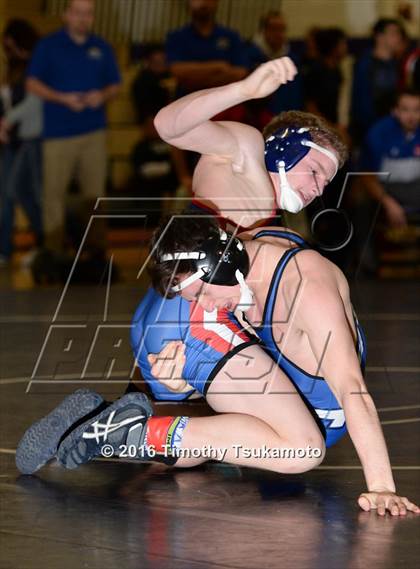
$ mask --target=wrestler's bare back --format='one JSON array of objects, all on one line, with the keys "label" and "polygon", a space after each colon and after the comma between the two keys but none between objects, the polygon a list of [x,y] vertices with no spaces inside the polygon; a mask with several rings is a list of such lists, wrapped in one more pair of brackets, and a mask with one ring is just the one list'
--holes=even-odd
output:
[{"label": "wrestler's bare back", "polygon": [[[350,299],[347,281],[341,271],[332,263],[313,250],[300,252],[289,261],[281,279],[277,294],[272,325],[274,338],[281,352],[288,358],[304,370],[312,375],[319,375],[319,362],[311,347],[308,335],[302,328],[301,324],[299,303],[305,291],[305,285],[309,280],[313,281],[314,271],[323,271],[324,277],[328,279],[339,295],[345,309],[346,319],[356,344],[356,332],[353,311]],[[258,269],[251,272],[257,278],[251,278],[248,282],[254,292],[255,305],[247,312],[246,317],[249,323],[255,328],[262,323],[264,308],[275,269],[284,252],[296,245],[288,241],[272,237],[264,237],[252,242],[247,240],[260,230],[256,229],[241,234],[241,238],[247,241],[247,249],[251,262]],[[321,298],[313,298],[312,302],[319,302]],[[324,294],[320,286],[319,295]],[[280,230],[279,226],[270,229]]]}]

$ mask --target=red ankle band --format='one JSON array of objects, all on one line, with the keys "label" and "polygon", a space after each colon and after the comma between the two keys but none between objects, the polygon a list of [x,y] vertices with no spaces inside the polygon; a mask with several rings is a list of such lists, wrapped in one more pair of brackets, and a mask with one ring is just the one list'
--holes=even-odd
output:
[{"label": "red ankle band", "polygon": [[166,417],[150,417],[147,424],[146,443],[147,446],[151,446],[159,453],[164,453],[170,443],[169,437],[168,436],[170,428],[176,419],[180,419],[177,417],[170,416]]}]

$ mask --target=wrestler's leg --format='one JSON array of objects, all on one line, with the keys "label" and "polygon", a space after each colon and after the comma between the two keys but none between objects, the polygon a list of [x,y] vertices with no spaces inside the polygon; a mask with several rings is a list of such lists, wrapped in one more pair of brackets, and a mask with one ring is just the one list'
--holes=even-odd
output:
[{"label": "wrestler's leg", "polygon": [[[240,413],[228,413],[217,416],[197,418],[152,416],[152,408],[145,395],[140,393],[130,393],[115,402],[106,409],[91,417],[83,424],[78,423],[64,435],[57,451],[57,458],[67,468],[75,468],[98,456],[117,456],[139,460],[156,460],[180,467],[189,467],[204,462],[210,458],[233,464],[270,470],[281,473],[301,473],[314,467],[320,462],[323,452],[323,439],[315,430],[302,438],[288,434],[282,435],[263,420],[253,416]],[[294,455],[290,453],[284,456],[273,454],[273,449],[307,449],[311,447],[312,453]],[[297,412],[297,419],[308,420],[304,413]],[[196,451],[202,454],[197,458],[189,458],[197,456]],[[306,425],[311,428],[309,420]]]},{"label": "wrestler's leg", "polygon": [[[257,344],[248,347],[228,360],[212,381],[206,397],[211,407],[222,414],[211,417],[190,418],[183,434],[181,448],[201,448],[204,444],[214,448],[227,449],[224,461],[229,463],[271,470],[284,473],[301,472],[311,469],[321,462],[325,452],[325,443],[320,431],[302,399],[288,378],[266,353]],[[238,450],[237,444],[250,449],[260,449],[265,445],[271,448],[305,448],[309,446],[321,450],[320,456],[312,456],[285,458],[244,457]],[[181,458],[176,463],[176,467],[189,467],[204,461],[200,459]]]},{"label": "wrestler's leg", "polygon": [[[308,445],[322,449],[321,459],[324,451],[324,440],[314,420],[293,385],[271,358],[243,332],[240,324],[222,311],[215,317],[213,326],[219,333],[213,334],[203,325],[204,313],[200,306],[177,298],[169,301],[152,292],[152,301],[142,302],[140,309],[144,306],[151,315],[139,315],[135,319],[137,332],[141,323],[140,337],[144,338],[142,352],[137,351],[137,358],[145,378],[149,378],[150,385],[160,385],[154,392],[168,388],[151,375],[146,353],[160,352],[161,337],[175,339],[169,332],[178,332],[167,325],[156,328],[148,326],[149,318],[154,324],[171,314],[172,304],[176,308],[173,320],[181,313],[179,308],[183,307],[182,320],[188,328],[186,344],[186,362],[182,375],[198,392],[206,393],[209,404],[218,412],[235,415],[190,419],[184,432],[181,446],[187,448],[199,448],[206,444],[213,447],[228,448],[226,461],[242,464],[233,445],[242,444],[248,448],[270,445],[275,447],[304,448]],[[283,459],[274,461],[247,459],[246,465],[290,472],[295,469],[306,470],[320,462],[320,458],[308,457],[296,459]],[[183,458],[177,462],[177,466],[186,467],[203,462],[205,458]],[[231,331],[232,335],[228,342],[220,339],[223,329]],[[173,393],[170,398],[183,398],[183,394]],[[165,311],[161,310],[161,304],[165,302]],[[145,334],[149,328],[154,334]],[[134,338],[133,346],[139,342]],[[169,377],[164,373],[162,377]]]},{"label": "wrestler's leg", "polygon": [[[205,447],[224,451],[223,456],[210,456],[230,463],[286,473],[304,472],[320,463],[324,450],[323,440],[312,417],[292,385],[277,366],[272,366],[270,359],[258,346],[248,346],[227,361],[222,369],[217,373],[209,390],[208,399],[215,409],[226,412],[218,416],[198,418],[152,416],[152,408],[145,395],[138,393],[127,394],[106,409],[94,413],[82,425],[76,416],[74,424],[64,434],[65,424],[57,435],[62,440],[57,452],[57,457],[67,468],[74,468],[98,456],[104,456],[103,449],[112,445],[112,451],[119,455],[123,448],[135,448],[140,452],[129,458],[154,459],[148,453],[150,448],[158,449],[164,462],[182,467],[192,466],[206,460],[208,456],[197,458],[177,458],[177,454],[164,457],[164,447],[175,449],[199,449]],[[319,454],[277,456],[264,454],[258,455],[252,453],[252,449],[261,450],[264,446],[270,449],[288,448],[294,449],[310,447],[318,450]],[[33,468],[26,460],[21,472],[32,473],[42,464],[37,462]],[[50,431],[48,416],[38,423]],[[20,444],[20,448],[27,446],[26,441],[29,430]],[[251,449],[251,456],[245,456],[243,448]],[[64,401],[58,409],[69,411]],[[43,444],[37,444],[38,450],[43,451]],[[146,455],[139,451],[146,447]],[[248,361],[252,361],[256,364],[249,366]]]},{"label": "wrestler's leg", "polygon": [[[245,344],[238,352],[231,352],[220,360],[207,392],[207,397],[211,406],[222,414],[217,416],[196,418],[176,417],[151,417],[152,409],[145,396],[141,393],[126,395],[109,407],[79,426],[76,416],[74,426],[65,434],[58,455],[62,463],[71,469],[86,462],[95,456],[100,456],[103,444],[111,441],[116,452],[125,445],[137,447],[150,444],[156,449],[169,443],[179,449],[199,449],[203,447],[225,450],[225,454],[220,459],[226,462],[287,473],[307,471],[317,465],[322,458],[324,451],[324,441],[318,428],[306,406],[290,381],[259,346]],[[280,457],[261,455],[245,456],[241,449],[261,449],[265,446],[269,448],[303,449],[309,447],[320,450],[319,454]],[[180,467],[188,467],[205,461],[208,457],[204,456],[199,458],[183,458],[167,461]],[[32,464],[21,468],[21,472],[31,472]],[[49,430],[48,417],[39,422]]]}]

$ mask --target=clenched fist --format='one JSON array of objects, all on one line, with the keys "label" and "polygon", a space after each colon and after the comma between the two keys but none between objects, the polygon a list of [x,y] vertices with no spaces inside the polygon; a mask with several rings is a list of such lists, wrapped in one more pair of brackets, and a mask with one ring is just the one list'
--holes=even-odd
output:
[{"label": "clenched fist", "polygon": [[151,366],[151,373],[159,382],[172,391],[180,393],[188,392],[193,389],[182,377],[182,373],[185,362],[185,347],[182,341],[171,341],[165,346],[159,354],[149,354],[148,359]]},{"label": "clenched fist", "polygon": [[265,63],[261,65],[251,74],[240,82],[240,87],[243,94],[246,99],[262,98],[268,96],[276,90],[282,85],[293,80],[297,73],[296,67],[292,60],[288,57],[283,57]]}]

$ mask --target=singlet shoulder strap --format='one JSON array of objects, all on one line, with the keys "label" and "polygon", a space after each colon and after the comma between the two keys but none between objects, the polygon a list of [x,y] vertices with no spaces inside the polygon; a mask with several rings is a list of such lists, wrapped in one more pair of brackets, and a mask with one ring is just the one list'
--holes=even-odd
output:
[{"label": "singlet shoulder strap", "polygon": [[301,247],[307,248],[311,246],[299,235],[292,232],[280,230],[271,229],[269,230],[265,229],[260,231],[254,235],[252,240],[258,239],[258,238],[267,236],[281,238],[292,242]]},{"label": "singlet shoulder strap", "polygon": [[296,244],[297,246],[285,251],[278,263],[274,272],[270,285],[264,309],[262,324],[264,326],[271,326],[279,284],[285,269],[289,261],[300,251],[310,248],[310,246],[302,237],[295,233],[286,230],[268,229],[263,229],[253,236],[253,240],[268,236],[286,240]]},{"label": "singlet shoulder strap", "polygon": [[299,252],[307,249],[307,247],[294,247],[289,249],[284,253],[279,261],[273,274],[264,308],[262,323],[263,326],[272,326],[274,310],[277,297],[278,288],[285,269],[290,260]]}]

